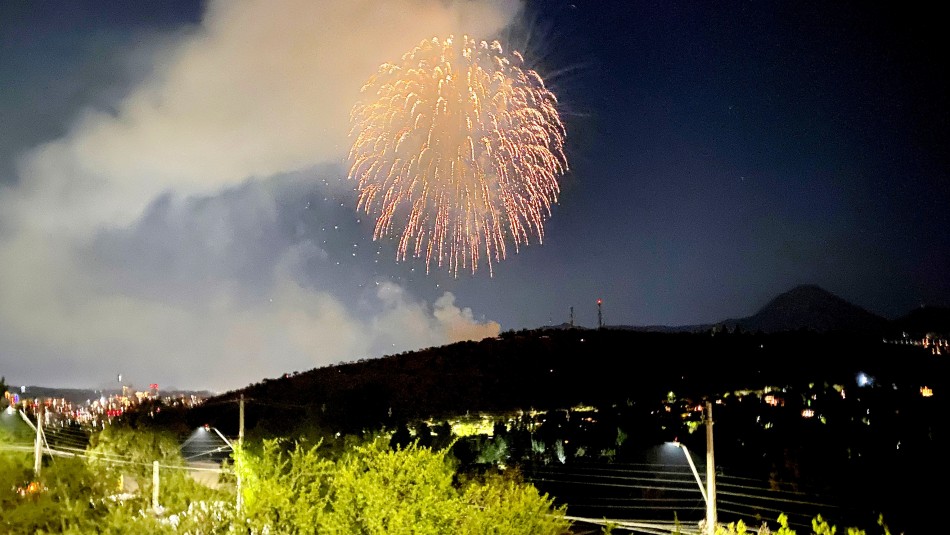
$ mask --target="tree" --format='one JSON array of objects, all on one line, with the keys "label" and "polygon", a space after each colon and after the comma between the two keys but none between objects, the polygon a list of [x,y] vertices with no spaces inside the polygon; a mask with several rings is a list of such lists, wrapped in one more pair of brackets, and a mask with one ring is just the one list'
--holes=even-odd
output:
[{"label": "tree", "polygon": [[410,431],[405,423],[401,423],[392,435],[389,444],[391,448],[396,449],[407,447],[413,442]]},{"label": "tree", "polygon": [[280,440],[265,440],[260,452],[256,454],[246,449],[235,452],[235,467],[242,479],[242,486],[244,523],[250,533],[274,533],[305,534],[316,533],[326,506],[327,485],[333,469],[333,462],[323,458],[318,454],[319,444],[309,447],[297,446],[286,450]]},{"label": "tree", "polygon": [[52,459],[42,472],[39,481],[33,478],[31,456],[22,454],[0,454],[0,533],[58,533],[70,530],[90,532],[95,531],[96,521],[108,513],[103,500],[107,493],[105,481],[81,459],[64,457]]},{"label": "tree", "polygon": [[416,439],[419,446],[426,447],[432,447],[434,439],[430,426],[424,421],[416,425]]},{"label": "tree", "polygon": [[130,506],[147,510],[152,494],[152,480],[153,462],[158,461],[160,465],[160,505],[167,510],[173,512],[187,511],[194,504],[224,500],[232,501],[225,491],[216,491],[198,483],[189,476],[180,452],[178,438],[168,431],[144,427],[136,429],[119,425],[111,425],[91,437],[89,452],[90,462],[113,487],[115,492],[119,492],[119,482],[128,477],[133,478],[137,484],[136,498]]},{"label": "tree", "polygon": [[181,466],[183,462],[181,457],[177,438],[169,432],[144,428],[137,429],[120,425],[109,425],[98,433],[90,437],[89,455],[91,460],[99,465],[104,473],[108,475],[118,488],[120,478],[133,477],[144,496],[151,496],[152,462],[156,461],[165,466]]},{"label": "tree", "polygon": [[551,498],[539,494],[534,487],[512,478],[490,476],[457,483],[455,470],[445,451],[438,451],[412,444],[392,451],[387,440],[380,438],[353,448],[336,461],[321,457],[318,447],[295,447],[286,451],[278,441],[266,441],[259,453],[238,452],[236,465],[242,476],[247,530],[252,533],[281,533],[300,534],[323,533],[398,534],[439,533],[560,534],[569,527],[562,508],[554,508]]}]

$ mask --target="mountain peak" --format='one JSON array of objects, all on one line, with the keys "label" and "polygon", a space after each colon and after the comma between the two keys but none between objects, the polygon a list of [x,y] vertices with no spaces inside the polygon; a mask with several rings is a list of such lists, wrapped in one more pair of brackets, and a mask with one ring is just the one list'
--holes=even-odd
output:
[{"label": "mountain peak", "polygon": [[733,321],[745,330],[769,332],[791,331],[803,329],[813,330],[821,332],[835,331],[867,332],[881,328],[885,324],[886,320],[855,305],[816,285],[810,284],[797,286],[777,296],[755,314],[749,317]]}]

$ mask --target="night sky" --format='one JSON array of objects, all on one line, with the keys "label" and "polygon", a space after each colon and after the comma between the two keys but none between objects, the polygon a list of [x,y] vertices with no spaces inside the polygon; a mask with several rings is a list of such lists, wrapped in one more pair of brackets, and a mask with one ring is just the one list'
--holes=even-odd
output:
[{"label": "night sky", "polygon": [[[799,284],[816,284],[874,313],[894,319],[923,304],[950,306],[950,219],[948,71],[935,12],[862,2],[700,2],[348,0],[347,1],[2,2],[0,8],[0,370],[9,383],[83,387],[114,386],[117,374],[136,385],[226,390],[292,371],[566,322],[573,306],[578,325],[595,326],[598,297],[608,325],[677,325],[705,323],[752,314],[772,297]],[[567,132],[568,173],[560,179],[561,195],[545,225],[544,244],[533,242],[494,266],[494,274],[426,270],[424,260],[396,261],[395,240],[373,241],[373,217],[357,211],[353,180],[347,180],[348,118],[360,87],[381,62],[397,59],[422,39],[455,33],[501,40],[504,46],[521,51],[556,95]]]}]

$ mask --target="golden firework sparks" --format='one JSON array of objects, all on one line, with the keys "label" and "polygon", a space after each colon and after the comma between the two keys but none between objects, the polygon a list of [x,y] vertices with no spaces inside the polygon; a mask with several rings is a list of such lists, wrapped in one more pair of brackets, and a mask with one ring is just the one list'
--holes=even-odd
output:
[{"label": "golden firework sparks", "polygon": [[505,258],[509,239],[516,251],[534,235],[541,244],[544,232],[543,225],[559,195],[558,178],[568,169],[564,152],[565,130],[557,110],[557,99],[536,72],[525,68],[522,56],[516,51],[507,56],[498,42],[477,41],[464,35],[459,41],[453,38],[425,40],[395,63],[384,63],[362,88],[361,101],[353,108],[349,177],[358,181],[359,209],[376,216],[374,239],[398,233],[397,260],[425,256],[427,272],[433,263],[457,275],[460,268],[470,268],[473,274],[483,257],[489,266]]}]

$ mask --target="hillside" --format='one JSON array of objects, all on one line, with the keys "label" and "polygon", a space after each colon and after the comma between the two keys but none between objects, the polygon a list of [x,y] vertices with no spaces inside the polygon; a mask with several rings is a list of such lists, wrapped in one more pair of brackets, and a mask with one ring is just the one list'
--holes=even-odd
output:
[{"label": "hillside", "polygon": [[[816,286],[800,286],[778,296],[751,317],[702,326],[667,328],[633,328],[577,329],[566,326],[531,331],[507,332],[498,337],[455,344],[327,367],[260,382],[211,401],[233,400],[239,393],[267,405],[289,407],[298,419],[302,410],[308,419],[333,428],[351,431],[414,419],[481,411],[568,407],[580,403],[602,405],[657,399],[672,390],[681,395],[699,397],[728,390],[813,382],[849,382],[860,371],[888,376],[894,382],[915,380],[933,366],[916,348],[883,343],[881,339],[897,326]],[[901,325],[942,326],[943,314],[916,312]],[[223,410],[234,412],[234,403],[221,403]],[[224,419],[234,422],[234,414]]]},{"label": "hillside", "polygon": [[817,332],[827,332],[838,331],[858,333],[881,333],[890,325],[886,319],[869,312],[815,285],[801,285],[779,295],[774,298],[752,316],[724,320],[714,324],[706,324],[675,326],[621,326],[617,328],[645,332],[694,333],[707,331],[716,328],[725,328],[733,330],[737,327],[744,331],[771,333],[805,330]]},{"label": "hillside", "polygon": [[815,285],[801,285],[777,296],[755,314],[745,318],[729,320],[722,323],[731,328],[740,327],[746,331],[777,332],[801,330],[810,330],[820,332],[840,331],[868,333],[880,333],[887,325],[887,320],[869,312]]},{"label": "hillside", "polygon": [[907,333],[910,337],[923,337],[931,332],[944,337],[950,336],[950,309],[941,307],[923,306],[892,322],[892,329],[895,334]]},{"label": "hillside", "polygon": [[[725,334],[697,333],[647,333],[612,329],[592,330],[551,330],[512,332],[478,342],[466,342],[318,369],[278,379],[269,379],[209,401],[208,410],[195,417],[207,421],[221,420],[229,428],[236,420],[234,403],[220,403],[242,394],[258,403],[249,403],[249,422],[265,415],[271,426],[294,425],[301,417],[333,429],[348,431],[392,425],[417,418],[444,417],[475,411],[561,408],[581,404],[605,406],[618,403],[653,402],[672,390],[680,395],[698,398],[712,393],[774,385],[806,384],[810,382],[846,383],[853,381],[858,370],[888,378],[892,382],[913,382],[933,364],[917,347],[883,344],[878,336],[865,337],[836,333]],[[282,406],[295,420],[289,422],[280,415]]]}]

